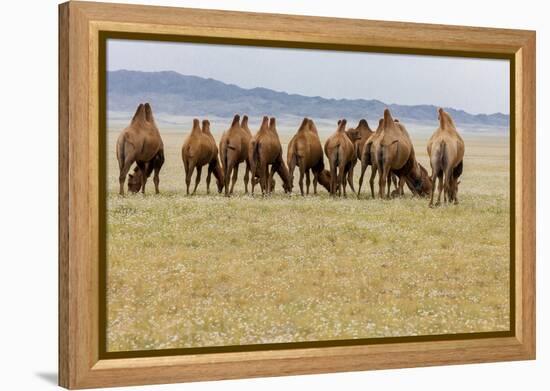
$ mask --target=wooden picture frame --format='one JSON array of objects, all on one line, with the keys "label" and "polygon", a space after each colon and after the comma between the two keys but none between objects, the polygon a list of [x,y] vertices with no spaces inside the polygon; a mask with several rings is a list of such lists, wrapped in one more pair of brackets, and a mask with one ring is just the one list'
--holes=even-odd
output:
[{"label": "wooden picture frame", "polygon": [[[535,357],[535,32],[531,31],[297,16],[81,2],[70,2],[59,5],[59,384],[69,389],[301,374],[531,359]],[[99,272],[100,242],[100,216],[98,212],[101,203],[99,173],[100,86],[99,79],[100,34],[105,31],[123,33],[154,34],[169,40],[175,37],[190,37],[199,42],[235,42],[285,47],[342,48],[348,50],[422,54],[441,54],[509,58],[515,66],[511,77],[514,106],[510,117],[514,132],[515,155],[510,156],[514,163],[515,193],[513,238],[514,260],[512,272],[514,327],[507,336],[433,340],[399,341],[362,345],[336,346],[125,358],[102,358],[100,346],[100,290],[102,277]]]}]

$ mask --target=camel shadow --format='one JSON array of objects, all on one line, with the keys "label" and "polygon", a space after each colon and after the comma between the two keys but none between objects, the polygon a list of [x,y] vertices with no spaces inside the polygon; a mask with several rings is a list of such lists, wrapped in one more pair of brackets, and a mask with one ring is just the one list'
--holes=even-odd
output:
[{"label": "camel shadow", "polygon": [[58,383],[58,376],[57,372],[39,372],[34,374],[36,375],[36,376],[46,382],[53,385],[57,385]]}]

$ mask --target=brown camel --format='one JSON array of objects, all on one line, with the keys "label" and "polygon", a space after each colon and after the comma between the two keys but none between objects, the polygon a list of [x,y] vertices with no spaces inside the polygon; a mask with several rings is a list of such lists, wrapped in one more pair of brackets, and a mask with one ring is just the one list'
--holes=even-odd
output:
[{"label": "brown camel", "polygon": [[[390,194],[390,175],[395,174],[399,179],[398,190],[397,195],[404,195],[403,187],[408,176],[412,182],[421,181],[427,179],[422,177],[422,173],[416,160],[413,146],[409,135],[405,127],[398,121],[394,121],[389,110],[385,108],[384,117],[380,124],[380,127],[372,138],[371,153],[371,163],[376,170],[379,171],[379,198],[389,198]],[[425,185],[422,183],[417,186],[421,187]],[[385,193],[387,183],[387,195]]]},{"label": "brown camel", "polygon": [[[134,161],[142,172],[148,172],[149,167],[149,163],[163,148],[163,143],[158,129],[154,120],[151,107],[149,103],[139,105],[128,127],[124,129],[118,138],[116,148],[117,158],[120,171],[119,177],[120,195],[124,195],[124,184],[127,175]],[[154,181],[156,193],[159,193],[159,177],[160,165],[154,169]],[[141,175],[141,191],[145,194],[145,186],[147,179],[147,175]]]},{"label": "brown camel", "polygon": [[329,161],[331,182],[330,189],[330,194],[333,196],[342,194],[343,187],[343,195],[346,196],[346,177],[353,176],[353,167],[356,161],[355,149],[352,142],[345,132],[346,119],[338,120],[338,125],[337,130],[325,141],[325,153]]},{"label": "brown camel", "polygon": [[318,181],[330,191],[330,185],[329,172],[324,169],[324,162],[323,151],[316,127],[311,119],[304,118],[298,130],[289,143],[287,151],[287,163],[291,178],[290,183],[293,184],[294,170],[297,165],[300,173],[299,182],[301,195],[304,196],[303,180],[305,175],[306,181],[306,192],[309,196],[310,182],[310,170],[313,175],[313,192],[317,195],[317,185]]},{"label": "brown camel", "polygon": [[[255,185],[259,183],[260,179],[259,168],[257,166],[256,171],[252,177],[251,181],[252,193],[254,193],[254,189]],[[241,126],[250,136],[252,139],[252,133],[248,125],[248,116],[244,115],[241,122]],[[273,178],[271,181],[271,189],[274,190],[275,188],[275,181]]]},{"label": "brown camel", "polygon": [[[237,180],[239,164],[244,162],[246,166],[244,178],[245,193],[248,193],[248,187],[250,167],[248,156],[249,145],[251,137],[249,133],[241,127],[239,123],[240,117],[237,113],[233,119],[230,128],[224,132],[220,141],[219,149],[224,181],[225,191],[225,196],[233,195],[234,186]],[[231,186],[228,185],[231,179]]]},{"label": "brown camel", "polygon": [[212,172],[214,174],[217,183],[218,191],[221,192],[223,188],[223,176],[218,157],[218,150],[213,136],[210,131],[210,122],[207,120],[203,120],[201,129],[198,119],[194,119],[191,133],[187,137],[182,145],[181,154],[186,176],[185,180],[186,184],[186,194],[189,195],[189,188],[193,172],[196,168],[196,175],[194,188],[191,194],[195,194],[197,187],[200,182],[202,169],[204,165],[208,166],[206,183],[207,187],[207,194],[210,194],[210,184]]},{"label": "brown camel", "polygon": [[[128,175],[128,180],[127,184],[129,192],[138,193],[142,188],[142,177],[141,179],[142,172],[140,168],[136,165],[133,172]],[[146,173],[148,179],[153,171],[159,172],[163,165],[165,160],[164,155],[163,149],[160,149],[156,156],[151,160],[147,166],[147,171]]]},{"label": "brown camel", "polygon": [[362,152],[363,148],[367,141],[374,132],[371,129],[366,119],[361,119],[358,124],[356,128],[349,128],[346,132],[354,144],[357,157],[360,161],[362,158]]},{"label": "brown camel", "polygon": [[[427,170],[419,163],[416,161],[411,170],[407,175],[406,174],[404,179],[407,186],[413,195],[414,196],[425,197],[429,197],[431,193],[432,187],[432,182]],[[400,193],[398,188],[391,192],[392,197],[404,195]],[[395,178],[395,175],[392,176]]]},{"label": "brown camel", "polygon": [[438,198],[436,205],[440,204],[442,191],[444,188],[444,200],[458,204],[458,199],[457,195],[459,182],[458,179],[462,173],[465,148],[464,142],[457,130],[453,120],[449,114],[440,108],[438,111],[439,127],[429,139],[427,147],[432,173],[431,178],[433,185],[431,192],[430,206],[433,206],[433,202],[436,178],[439,178],[438,189]]},{"label": "brown camel", "polygon": [[250,169],[254,174],[259,170],[260,183],[262,194],[269,194],[273,190],[271,186],[274,173],[278,172],[283,180],[283,187],[286,193],[291,190],[290,180],[290,176],[286,174],[288,171],[282,157],[282,148],[276,127],[276,119],[272,116],[269,120],[267,116],[264,116],[259,130],[250,141],[249,154]]}]

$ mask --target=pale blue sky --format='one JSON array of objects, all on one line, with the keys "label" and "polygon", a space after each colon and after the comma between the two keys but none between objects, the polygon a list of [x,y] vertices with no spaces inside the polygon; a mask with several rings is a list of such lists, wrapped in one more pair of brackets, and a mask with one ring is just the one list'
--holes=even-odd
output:
[{"label": "pale blue sky", "polygon": [[124,69],[146,71],[172,70],[182,74],[208,77],[247,88],[262,87],[310,96],[320,96],[328,98],[353,98],[376,99],[385,102],[411,105],[426,104],[461,109],[474,114],[499,112],[509,114],[509,62],[505,60],[480,59],[350,52],[223,45],[176,43],[128,40],[109,40],[107,46],[107,70]]}]

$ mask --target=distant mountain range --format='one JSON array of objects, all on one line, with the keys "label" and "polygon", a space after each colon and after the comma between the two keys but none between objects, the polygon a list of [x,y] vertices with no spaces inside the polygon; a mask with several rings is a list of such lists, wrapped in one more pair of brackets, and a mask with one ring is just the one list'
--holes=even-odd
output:
[{"label": "distant mountain range", "polygon": [[[332,99],[320,97],[312,97],[276,91],[262,87],[247,89],[208,78],[184,75],[172,71],[154,72],[146,72],[119,70],[107,72],[108,110],[113,111],[133,112],[139,103],[147,101],[151,103],[155,112],[177,115],[230,117],[237,113],[245,113],[252,116],[271,115],[276,116],[289,115],[301,117],[324,118],[367,118],[374,124],[374,119],[381,117],[384,109],[388,107],[396,118],[420,122],[435,122],[437,106],[429,105],[410,105],[388,104],[378,100],[360,99]],[[452,108],[446,108],[458,125],[473,125],[507,127],[509,123],[509,116],[500,113],[476,115]]]}]

